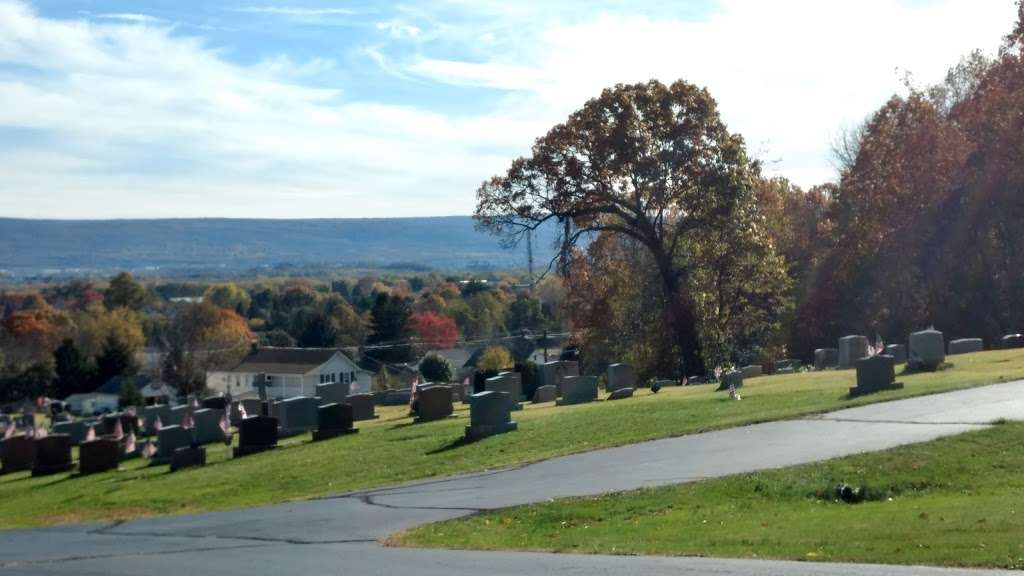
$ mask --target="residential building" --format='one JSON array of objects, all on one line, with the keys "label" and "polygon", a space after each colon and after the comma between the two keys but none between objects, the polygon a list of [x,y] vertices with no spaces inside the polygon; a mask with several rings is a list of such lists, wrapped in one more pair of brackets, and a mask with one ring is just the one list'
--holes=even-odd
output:
[{"label": "residential building", "polygon": [[253,351],[236,366],[228,370],[207,372],[206,384],[209,394],[229,394],[234,397],[251,396],[255,389],[256,376],[264,375],[269,379],[268,396],[275,398],[285,398],[297,396],[315,396],[317,384],[337,382],[350,385],[350,393],[370,392],[373,374],[361,368],[341,350],[330,348],[298,348],[260,347]]}]

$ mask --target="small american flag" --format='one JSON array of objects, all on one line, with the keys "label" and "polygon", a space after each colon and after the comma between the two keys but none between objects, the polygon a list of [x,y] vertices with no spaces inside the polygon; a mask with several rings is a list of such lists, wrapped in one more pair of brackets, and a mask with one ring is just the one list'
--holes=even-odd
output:
[{"label": "small american flag", "polygon": [[243,419],[247,418],[247,414],[243,404],[239,401],[238,407],[238,411],[240,418],[240,419],[245,420]]},{"label": "small american flag", "polygon": [[219,425],[224,434],[228,435],[230,431],[230,425],[228,417],[226,411],[220,420]]},{"label": "small american flag", "polygon": [[95,440],[96,439],[96,435],[94,426],[90,426],[86,434],[85,439],[86,442]]},{"label": "small american flag", "polygon": [[151,441],[147,441],[143,448],[141,452],[142,457],[147,459],[151,459],[155,455],[156,451],[155,447]]},{"label": "small american flag", "polygon": [[136,438],[133,432],[128,433],[124,448],[124,453],[127,455],[133,454],[136,450]]},{"label": "small american flag", "polygon": [[193,421],[192,417],[190,413],[186,411],[184,415],[182,420],[181,427],[185,429],[189,429],[193,428]]},{"label": "small american flag", "polygon": [[158,432],[162,429],[163,425],[161,420],[159,416],[156,416],[154,423],[154,430]]},{"label": "small american flag", "polygon": [[47,437],[48,433],[44,427],[35,427],[34,432],[34,437],[37,439],[41,439]]},{"label": "small american flag", "polygon": [[119,417],[115,422],[114,430],[113,431],[113,438],[120,441],[124,436],[123,428]]},{"label": "small american flag", "polygon": [[9,425],[5,430],[4,432],[3,439],[6,440],[10,438],[14,435],[15,431],[15,426],[13,425]]}]

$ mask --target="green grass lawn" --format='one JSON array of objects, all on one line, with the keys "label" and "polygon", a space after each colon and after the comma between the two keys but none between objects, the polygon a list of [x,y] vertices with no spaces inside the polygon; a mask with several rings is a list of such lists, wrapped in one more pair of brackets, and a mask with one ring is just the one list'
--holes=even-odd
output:
[{"label": "green grass lawn", "polygon": [[[900,564],[917,564],[1024,569],[1024,423],[1011,423],[936,441],[796,467],[739,475],[722,479],[513,508],[459,520],[423,526],[393,538],[394,544],[449,547],[455,542],[468,549],[508,549],[581,553],[707,556]],[[840,482],[863,488],[868,499],[855,505],[838,500],[835,488]]]},{"label": "green grass lawn", "polygon": [[0,476],[0,529],[247,507],[438,476],[484,470],[599,448],[814,413],[869,403],[996,382],[1024,378],[1024,351],[996,351],[953,357],[954,368],[938,373],[901,376],[906,388],[853,399],[845,396],[855,377],[853,371],[811,373],[748,379],[740,402],[729,401],[726,394],[708,386],[666,389],[655,395],[642,390],[632,399],[566,407],[527,404],[526,410],[514,414],[520,430],[465,445],[459,442],[468,419],[468,409],[459,405],[454,418],[414,426],[402,407],[378,409],[380,421],[358,423],[361,433],[315,444],[308,441],[309,434],[291,440],[278,450],[233,460],[225,447],[209,447],[208,467],[169,474],[166,466],[149,468],[142,461],[128,462],[118,471],[80,478],[66,474],[45,478],[30,478],[27,472]]}]

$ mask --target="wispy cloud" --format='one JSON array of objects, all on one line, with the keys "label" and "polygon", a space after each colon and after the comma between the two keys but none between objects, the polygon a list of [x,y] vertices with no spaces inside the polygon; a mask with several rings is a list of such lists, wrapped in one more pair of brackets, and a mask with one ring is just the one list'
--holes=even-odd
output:
[{"label": "wispy cloud", "polygon": [[167,22],[166,20],[146,14],[138,13],[106,13],[102,14],[98,14],[96,17],[109,20],[118,20],[127,22],[131,22],[143,24],[154,24]]},{"label": "wispy cloud", "polygon": [[267,14],[294,17],[315,17],[352,15],[357,14],[357,11],[347,8],[312,8],[277,6],[246,6],[232,9],[237,12]]}]

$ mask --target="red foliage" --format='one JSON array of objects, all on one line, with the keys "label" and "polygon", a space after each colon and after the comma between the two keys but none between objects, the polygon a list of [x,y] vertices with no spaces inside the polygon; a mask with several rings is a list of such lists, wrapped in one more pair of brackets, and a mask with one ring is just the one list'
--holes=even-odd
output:
[{"label": "red foliage", "polygon": [[458,338],[458,331],[454,319],[432,312],[413,313],[409,320],[409,324],[413,333],[418,339],[432,348],[447,349],[452,349]]}]

